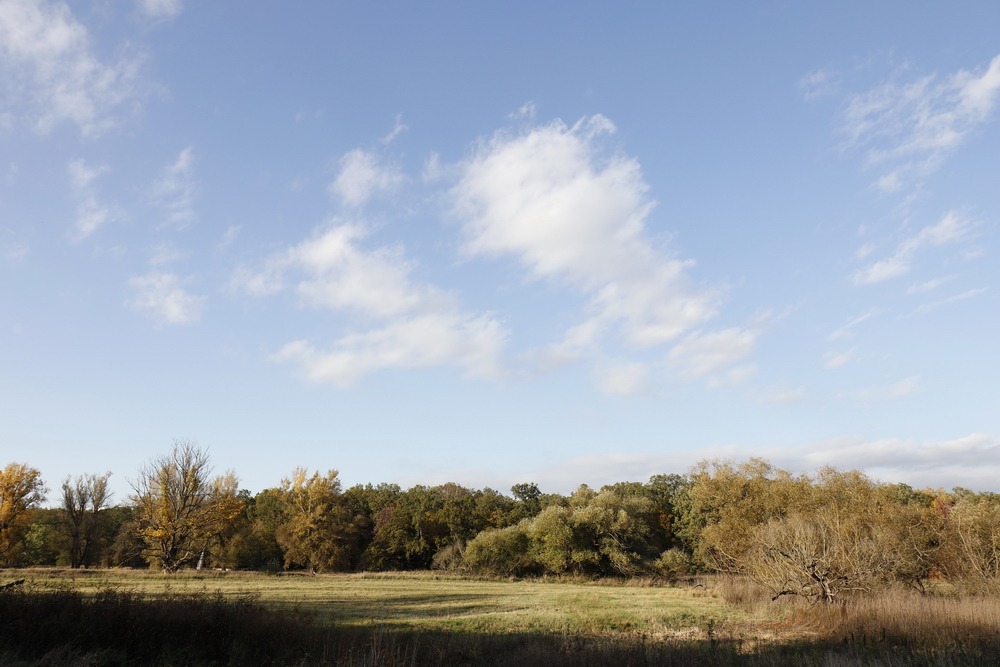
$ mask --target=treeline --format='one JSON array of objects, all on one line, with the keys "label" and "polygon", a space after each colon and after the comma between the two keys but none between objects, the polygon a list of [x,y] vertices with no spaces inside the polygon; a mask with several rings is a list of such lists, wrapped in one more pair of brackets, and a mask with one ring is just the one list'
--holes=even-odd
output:
[{"label": "treeline", "polygon": [[498,576],[562,575],[678,577],[690,572],[719,571],[748,575],[778,595],[799,595],[831,601],[848,591],[868,591],[900,581],[920,589],[928,578],[943,577],[971,592],[1000,592],[1000,495],[957,488],[949,492],[876,482],[861,472],[825,468],[812,475],[795,475],[756,458],[743,463],[707,460],[685,474],[654,475],[648,482],[623,482],[594,489],[582,484],[572,495],[545,494],[533,483],[516,484],[507,495],[492,489],[469,489],[456,484],[402,488],[395,484],[359,485],[342,490],[337,473],[296,470],[278,486],[253,494],[240,489],[233,473],[212,477],[207,453],[192,444],[181,443],[140,470],[128,502],[112,505],[107,490],[108,474],[68,478],[61,486],[61,507],[40,509],[47,492],[37,471],[24,464],[10,464],[0,472],[0,563],[10,566],[38,565],[155,567],[169,573],[188,566],[271,571],[302,569],[314,572],[404,570],[436,568]]}]

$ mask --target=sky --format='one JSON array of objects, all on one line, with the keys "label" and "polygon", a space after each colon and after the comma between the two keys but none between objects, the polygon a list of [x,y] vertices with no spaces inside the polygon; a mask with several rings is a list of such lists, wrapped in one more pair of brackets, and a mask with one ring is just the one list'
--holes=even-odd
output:
[{"label": "sky", "polygon": [[699,459],[763,457],[797,473],[831,465],[910,485],[1000,491],[1000,238],[1000,4],[990,1],[704,2],[261,2],[257,0],[0,0],[0,465],[16,460],[39,468],[53,494],[66,475],[109,472],[119,501],[144,463],[186,440],[207,448],[217,471],[234,469],[251,492],[275,486],[296,467],[339,470],[342,483],[459,484],[500,489],[531,480],[548,493],[685,471]]}]

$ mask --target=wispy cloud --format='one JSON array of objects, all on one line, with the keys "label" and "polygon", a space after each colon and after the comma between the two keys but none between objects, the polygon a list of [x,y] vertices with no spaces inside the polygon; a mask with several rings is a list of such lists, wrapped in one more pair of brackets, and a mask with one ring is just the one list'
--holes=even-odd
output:
[{"label": "wispy cloud", "polygon": [[807,396],[806,388],[803,386],[792,389],[772,392],[761,395],[757,397],[757,402],[765,405],[770,404],[793,404],[800,403],[806,400]]},{"label": "wispy cloud", "polygon": [[[637,160],[618,153],[608,155],[603,148],[604,139],[616,131],[611,121],[599,115],[584,119],[570,127],[558,120],[543,126],[530,125],[518,131],[500,131],[480,144],[472,157],[463,164],[460,180],[453,189],[454,213],[463,220],[464,252],[469,257],[514,256],[532,279],[545,279],[587,295],[587,318],[567,331],[564,340],[548,349],[554,361],[598,355],[609,334],[626,347],[641,349],[674,342],[716,316],[721,298],[720,291],[695,286],[686,275],[695,262],[679,259],[654,245],[645,228],[653,206]],[[748,342],[752,332],[701,333],[685,342],[671,358],[686,374],[699,375],[706,362],[702,351],[720,335]],[[686,350],[697,356],[685,361],[681,359]]]},{"label": "wispy cloud", "polygon": [[838,75],[826,70],[818,69],[802,77],[799,81],[799,86],[803,91],[804,98],[808,101],[819,98],[835,94],[839,91],[840,85],[840,80]]},{"label": "wispy cloud", "polygon": [[74,197],[77,201],[76,210],[76,216],[72,228],[68,234],[69,239],[75,242],[82,241],[107,223],[117,218],[120,214],[116,208],[99,202],[96,192],[92,185],[93,181],[110,170],[106,165],[96,166],[90,166],[82,159],[70,161],[68,168]]},{"label": "wispy cloud", "polygon": [[838,368],[848,363],[853,357],[856,348],[852,348],[852,349],[842,353],[830,352],[824,355],[824,360],[823,364],[826,369],[831,370]]},{"label": "wispy cloud", "polygon": [[224,248],[233,244],[239,235],[242,229],[242,225],[230,225],[226,230],[219,244],[219,248]]},{"label": "wispy cloud", "polygon": [[185,258],[187,254],[176,248],[172,243],[166,242],[162,242],[153,249],[149,262],[151,266],[160,266],[178,261]]},{"label": "wispy cloud", "polygon": [[852,329],[858,325],[868,320],[881,314],[883,311],[879,309],[872,309],[865,313],[852,319],[829,335],[826,340],[833,341],[849,337],[854,335]]},{"label": "wispy cloud", "polygon": [[344,155],[340,161],[340,171],[329,187],[330,192],[339,198],[344,205],[355,208],[364,205],[375,193],[391,191],[404,182],[405,178],[397,165],[385,162],[374,150],[356,149]]},{"label": "wispy cloud", "polygon": [[1000,54],[986,66],[976,71],[961,70],[948,76],[927,75],[909,83],[886,82],[865,93],[851,97],[844,115],[842,129],[850,146],[867,148],[867,161],[870,166],[884,169],[876,184],[885,191],[897,191],[938,168],[944,158],[959,146],[969,133],[989,119],[1000,95]]},{"label": "wispy cloud", "polygon": [[910,271],[917,253],[924,249],[956,242],[966,238],[971,227],[971,223],[953,211],[946,214],[937,224],[925,227],[916,234],[900,243],[894,254],[855,272],[851,278],[856,285],[873,284],[897,277]]},{"label": "wispy cloud", "polygon": [[690,378],[709,377],[711,384],[724,384],[737,383],[747,379],[753,373],[750,367],[733,367],[750,357],[754,349],[757,335],[753,332],[738,328],[730,328],[718,332],[706,333],[697,332],[688,335],[674,346],[667,356],[668,363],[678,369],[682,376]]},{"label": "wispy cloud", "polygon": [[844,398],[865,402],[875,402],[902,398],[915,392],[919,386],[920,376],[912,376],[887,386],[874,386],[841,393],[837,397]]},{"label": "wispy cloud", "polygon": [[384,145],[389,145],[403,132],[409,129],[407,126],[402,123],[402,114],[398,114],[395,119],[393,130],[386,136],[380,139],[380,143]]},{"label": "wispy cloud", "polygon": [[137,102],[141,96],[139,72],[143,59],[140,54],[125,55],[115,64],[101,63],[92,52],[89,32],[74,16],[66,2],[39,0],[0,0],[0,81],[5,92],[0,103],[9,109],[8,113],[29,123],[37,132],[46,133],[61,122],[74,122],[85,136],[97,136],[118,123],[115,113],[131,102]]},{"label": "wispy cloud", "polygon": [[915,315],[923,314],[931,311],[943,306],[975,297],[986,292],[988,288],[974,288],[948,298],[933,302],[922,304],[913,311]]},{"label": "wispy cloud", "polygon": [[205,307],[206,297],[189,294],[183,287],[181,278],[174,274],[154,271],[146,275],[130,278],[128,283],[135,293],[133,298],[127,304],[136,310],[143,312],[158,322],[168,324],[186,324],[196,322],[200,319]]},{"label": "wispy cloud", "polygon": [[907,294],[915,294],[929,292],[944,284],[952,280],[957,276],[949,275],[913,285],[907,289]]},{"label": "wispy cloud", "polygon": [[183,4],[182,0],[138,0],[138,4],[140,12],[147,17],[154,20],[170,20],[176,18],[183,11]]},{"label": "wispy cloud", "polygon": [[152,199],[166,214],[165,226],[177,228],[186,227],[197,218],[193,205],[195,187],[193,173],[195,159],[193,149],[189,147],[182,150],[176,159],[164,168],[162,177],[152,186]]},{"label": "wispy cloud", "polygon": [[644,363],[601,363],[594,369],[596,384],[602,392],[609,395],[632,396],[644,395],[650,393],[650,373],[648,368]]},{"label": "wispy cloud", "polygon": [[416,282],[410,278],[412,266],[399,247],[362,248],[361,243],[368,232],[362,225],[338,223],[316,232],[313,237],[270,258],[259,272],[241,271],[234,277],[233,286],[257,297],[279,292],[287,288],[287,273],[301,276],[294,289],[305,304],[347,314],[359,322],[378,322],[377,327],[336,338],[327,350],[319,350],[306,340],[292,341],[274,356],[275,360],[298,363],[308,379],[348,388],[369,373],[382,369],[427,368],[437,366],[457,366],[473,377],[497,377],[503,374],[500,356],[508,334],[494,315],[464,312],[454,295],[429,284]]}]

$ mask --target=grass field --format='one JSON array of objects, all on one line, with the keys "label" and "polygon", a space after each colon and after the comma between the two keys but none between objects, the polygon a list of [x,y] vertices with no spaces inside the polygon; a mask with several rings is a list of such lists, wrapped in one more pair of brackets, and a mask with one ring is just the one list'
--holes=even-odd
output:
[{"label": "grass field", "polygon": [[107,588],[132,590],[153,597],[180,593],[219,592],[228,596],[256,595],[265,604],[296,608],[316,616],[320,622],[348,626],[374,626],[403,630],[427,630],[485,634],[542,633],[643,634],[652,637],[704,637],[727,628],[746,630],[754,619],[750,614],[731,607],[703,587],[632,586],[540,580],[492,581],[426,573],[299,575],[270,576],[233,572],[184,572],[173,575],[123,570],[62,570],[34,569],[0,572],[0,581],[24,578],[32,585],[43,589],[68,588],[91,594]]},{"label": "grass field", "polygon": [[548,580],[496,581],[423,572],[411,573],[271,576],[236,572],[183,572],[169,576],[147,571],[26,569],[0,571],[0,584],[23,579],[26,583],[0,594],[0,664],[21,667],[84,665],[335,665],[339,667],[395,667],[429,665],[460,665],[496,667],[632,665],[689,667],[743,665],[939,667],[1000,664],[1000,598],[961,598],[950,594],[922,596],[913,591],[897,590],[839,605],[811,605],[784,597],[777,604],[746,580],[706,576],[672,588],[647,582]]}]

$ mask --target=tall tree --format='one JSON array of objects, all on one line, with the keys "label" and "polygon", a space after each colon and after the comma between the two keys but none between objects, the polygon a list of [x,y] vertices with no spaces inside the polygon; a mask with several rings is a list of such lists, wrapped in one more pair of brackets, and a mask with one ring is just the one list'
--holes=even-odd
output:
[{"label": "tall tree", "polygon": [[22,463],[10,463],[0,471],[0,562],[11,563],[17,559],[17,550],[23,539],[29,520],[29,511],[44,500],[47,490],[42,481],[41,472]]},{"label": "tall tree", "polygon": [[107,506],[111,496],[107,483],[112,472],[108,472],[103,475],[87,474],[78,476],[74,479],[68,476],[62,485],[62,508],[65,519],[63,525],[70,541],[69,552],[71,568],[87,567],[91,564],[96,553],[100,514]]},{"label": "tall tree", "polygon": [[298,565],[308,568],[311,572],[349,569],[360,555],[366,521],[363,515],[352,510],[343,498],[337,470],[331,470],[325,475],[316,472],[310,477],[306,468],[297,468],[290,477],[282,481],[281,491],[286,505],[287,521],[277,532],[278,541],[285,553],[286,566]]},{"label": "tall tree", "polygon": [[146,557],[159,563],[165,573],[172,573],[197,559],[200,564],[212,542],[240,513],[244,503],[238,497],[238,480],[232,472],[213,478],[208,453],[191,442],[176,441],[171,453],[154,459],[140,470],[138,479],[131,484],[134,492],[133,501],[136,508],[136,530],[146,543]]}]

